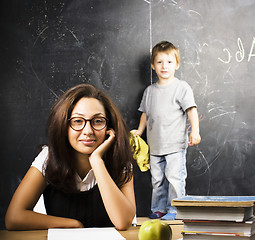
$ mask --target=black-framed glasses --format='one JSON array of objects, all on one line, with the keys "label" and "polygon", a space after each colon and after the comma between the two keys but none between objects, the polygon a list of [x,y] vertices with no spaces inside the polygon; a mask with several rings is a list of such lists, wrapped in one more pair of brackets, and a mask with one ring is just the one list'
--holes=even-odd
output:
[{"label": "black-framed glasses", "polygon": [[69,124],[72,129],[78,131],[82,130],[86,125],[87,121],[89,121],[91,126],[94,130],[100,130],[104,129],[107,125],[107,118],[99,116],[98,117],[94,117],[90,119],[86,119],[82,117],[73,117],[69,119]]}]

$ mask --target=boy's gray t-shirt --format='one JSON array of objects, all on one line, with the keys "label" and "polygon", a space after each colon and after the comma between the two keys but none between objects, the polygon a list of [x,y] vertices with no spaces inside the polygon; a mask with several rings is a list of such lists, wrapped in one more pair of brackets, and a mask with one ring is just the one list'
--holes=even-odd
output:
[{"label": "boy's gray t-shirt", "polygon": [[191,88],[187,82],[176,79],[169,85],[160,85],[157,83],[152,84],[145,89],[140,106],[138,110],[142,112],[146,113],[147,131],[147,139],[150,150],[150,154],[155,155],[164,155],[184,150],[188,145],[188,132],[186,124],[187,117],[186,114],[186,110],[191,107],[196,107],[193,92]]}]

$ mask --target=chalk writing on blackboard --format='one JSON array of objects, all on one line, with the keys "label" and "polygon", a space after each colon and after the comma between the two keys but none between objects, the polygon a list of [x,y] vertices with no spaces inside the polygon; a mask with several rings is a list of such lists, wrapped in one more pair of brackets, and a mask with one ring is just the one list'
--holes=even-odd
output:
[{"label": "chalk writing on blackboard", "polygon": [[[238,49],[235,53],[235,60],[238,62],[242,62],[245,58],[245,52],[243,44],[241,38],[238,38],[237,41],[237,45]],[[225,59],[219,58],[217,59],[220,60],[222,62],[227,64],[231,62],[231,58],[232,58],[231,52],[228,48],[224,48],[223,51],[225,54],[226,52],[226,57]],[[254,57],[255,57],[255,53],[253,53],[253,51],[255,43],[255,37],[253,37],[253,41],[252,41],[249,53],[247,58],[247,62],[250,62],[251,58]]]}]

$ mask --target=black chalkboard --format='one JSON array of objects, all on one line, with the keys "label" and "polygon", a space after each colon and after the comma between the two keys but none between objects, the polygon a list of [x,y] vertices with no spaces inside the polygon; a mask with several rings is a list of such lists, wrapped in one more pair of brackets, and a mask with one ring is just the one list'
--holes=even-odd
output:
[{"label": "black chalkboard", "polygon": [[[1,134],[0,145],[1,162],[0,175],[0,228],[4,228],[4,215],[12,195],[37,153],[39,145],[45,143],[45,125],[50,108],[59,95],[70,87],[83,82],[91,83],[103,89],[109,94],[120,109],[130,128],[137,128],[140,114],[137,110],[145,87],[156,80],[156,75],[151,73],[149,57],[151,47],[161,40],[172,41],[181,51],[181,66],[177,73],[177,77],[186,80],[193,88],[199,112],[202,141],[197,147],[188,148],[187,161],[188,176],[187,181],[187,193],[195,195],[255,195],[255,166],[254,162],[255,152],[254,102],[255,98],[254,87],[255,67],[255,3],[251,0],[225,0],[221,1],[211,0],[198,1],[192,0],[181,1],[165,0],[60,0],[43,1],[39,0],[2,0],[1,5],[0,24],[1,28],[0,49],[1,76],[0,95],[1,108],[0,121]],[[143,173],[135,169],[135,186],[138,216],[147,216],[150,211],[151,184],[149,172]]]}]

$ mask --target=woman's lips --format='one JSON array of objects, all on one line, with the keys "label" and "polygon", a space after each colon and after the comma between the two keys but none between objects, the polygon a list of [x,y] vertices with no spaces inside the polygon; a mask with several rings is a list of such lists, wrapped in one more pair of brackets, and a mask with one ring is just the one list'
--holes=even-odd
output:
[{"label": "woman's lips", "polygon": [[78,141],[80,141],[80,142],[87,146],[90,146],[94,144],[95,140],[93,139],[83,139]]}]

